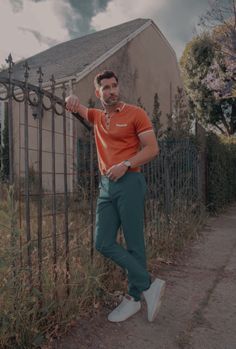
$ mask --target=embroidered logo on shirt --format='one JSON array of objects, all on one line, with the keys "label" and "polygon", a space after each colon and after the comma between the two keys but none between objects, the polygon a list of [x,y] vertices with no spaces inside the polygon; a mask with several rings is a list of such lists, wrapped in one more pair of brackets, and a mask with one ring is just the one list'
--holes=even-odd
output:
[{"label": "embroidered logo on shirt", "polygon": [[121,127],[125,127],[129,125],[127,124],[116,124],[116,126]]}]

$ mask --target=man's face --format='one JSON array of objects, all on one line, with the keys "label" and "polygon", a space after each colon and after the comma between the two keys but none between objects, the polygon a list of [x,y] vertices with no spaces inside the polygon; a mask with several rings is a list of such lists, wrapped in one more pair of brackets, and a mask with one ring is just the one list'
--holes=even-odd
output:
[{"label": "man's face", "polygon": [[119,89],[118,83],[114,77],[107,79],[102,79],[101,81],[101,85],[97,91],[96,89],[96,94],[99,99],[100,97],[101,102],[105,105],[110,106],[116,105],[119,101],[120,100]]}]

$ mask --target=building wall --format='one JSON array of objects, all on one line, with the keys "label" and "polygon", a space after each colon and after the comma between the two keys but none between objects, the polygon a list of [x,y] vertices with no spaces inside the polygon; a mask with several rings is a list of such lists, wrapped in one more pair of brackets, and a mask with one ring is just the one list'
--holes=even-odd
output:
[{"label": "building wall", "polygon": [[[162,112],[161,121],[164,130],[167,126],[167,113],[171,113],[173,108],[174,98],[178,86],[182,87],[180,72],[176,56],[174,51],[154,24],[146,29],[86,76],[78,82],[73,85],[73,93],[79,96],[82,103],[88,106],[88,102],[91,98],[99,109],[101,105],[95,94],[93,81],[96,74],[106,69],[115,71],[118,75],[122,100],[128,103],[136,104],[140,97],[143,105],[151,118],[153,110],[154,98],[155,93],[159,94],[160,108]],[[75,140],[78,138],[84,138],[84,127],[77,123],[78,127],[75,128]],[[75,141],[74,145],[74,158],[76,158],[77,143]]]},{"label": "building wall", "polygon": [[[118,74],[120,83],[121,97],[125,102],[136,104],[139,97],[143,105],[151,118],[153,109],[154,97],[155,93],[158,93],[160,100],[160,106],[162,113],[162,123],[165,128],[166,124],[166,114],[171,112],[175,93],[178,86],[182,86],[177,60],[174,52],[163,36],[154,24],[146,29],[86,76],[78,82],[73,84],[73,92],[79,96],[81,103],[88,105],[89,98],[96,102],[96,107],[100,107],[100,103],[95,97],[93,81],[96,74],[105,69],[112,69]],[[86,137],[83,126],[68,113],[67,116],[67,147],[68,187],[69,191],[73,191],[73,184],[76,180],[77,139]],[[24,128],[24,104],[14,103],[13,113],[14,125],[14,167],[17,177],[24,177],[24,168],[25,158],[24,141],[25,137]],[[43,119],[43,189],[50,191],[52,187],[52,148],[51,141],[52,137],[51,130],[51,112],[45,112]],[[56,143],[56,183],[57,191],[64,192],[64,178],[63,174],[64,168],[63,141],[63,125],[61,116],[55,116],[56,128],[56,133],[55,137]],[[29,153],[30,165],[33,173],[38,171],[38,136],[37,121],[32,116],[31,108],[29,108]],[[57,95],[61,97],[61,91],[57,88]]]},{"label": "building wall", "polygon": [[[13,102],[13,114],[14,126],[13,130],[14,142],[14,172],[18,180],[25,177],[25,127],[25,110],[24,103],[19,103]],[[43,188],[44,192],[51,191],[52,189],[52,165],[53,161],[52,144],[52,111],[44,111],[42,123],[42,162]],[[30,183],[34,182],[37,183],[37,174],[39,170],[39,127],[38,120],[33,117],[31,107],[28,107],[28,147],[29,151]],[[63,116],[55,115],[55,161],[56,183],[56,192],[64,192],[64,144],[63,121]],[[68,191],[72,191],[73,187],[73,173],[74,169],[73,148],[73,122],[72,117],[68,112],[66,119],[66,144],[67,166],[67,179]],[[57,94],[60,95],[59,89]]]},{"label": "building wall", "polygon": [[[73,86],[74,93],[80,96],[81,102],[87,105],[90,98],[96,101],[93,84],[94,76],[99,72],[105,69],[109,69],[113,70],[118,74],[122,99],[128,103],[132,103],[136,104],[139,97],[143,105],[151,118],[153,109],[154,97],[155,93],[159,94],[160,107],[162,114],[162,123],[165,128],[167,124],[167,119],[166,114],[171,113],[176,92],[178,86],[182,87],[179,68],[175,53],[161,33],[158,30],[154,24],[147,28],[113,55],[80,81]],[[99,102],[96,106],[100,106]]]}]

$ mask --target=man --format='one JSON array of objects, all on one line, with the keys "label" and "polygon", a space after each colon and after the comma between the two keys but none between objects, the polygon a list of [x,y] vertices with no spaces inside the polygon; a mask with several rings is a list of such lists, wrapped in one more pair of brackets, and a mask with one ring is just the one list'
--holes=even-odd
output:
[{"label": "man", "polygon": [[[164,280],[157,279],[152,282],[147,271],[143,228],[144,218],[144,204],[146,185],[144,177],[140,170],[140,166],[148,162],[157,156],[159,149],[151,122],[144,110],[136,106],[127,104],[120,100],[118,79],[115,73],[111,71],[104,71],[96,76],[94,81],[96,97],[100,99],[103,110],[88,108],[80,104],[79,98],[73,95],[66,98],[66,106],[69,111],[78,113],[90,123],[94,125],[94,131],[98,157],[99,167],[101,174],[100,191],[97,203],[96,216],[95,245],[97,250],[106,257],[111,259],[117,264],[126,270],[128,274],[128,293],[123,299],[120,305],[109,314],[108,320],[114,322],[124,321],[141,309],[140,301],[142,293],[147,304],[148,318],[150,322],[154,320],[157,314],[165,287]],[[117,241],[117,230],[122,226],[127,248],[123,248]]]}]

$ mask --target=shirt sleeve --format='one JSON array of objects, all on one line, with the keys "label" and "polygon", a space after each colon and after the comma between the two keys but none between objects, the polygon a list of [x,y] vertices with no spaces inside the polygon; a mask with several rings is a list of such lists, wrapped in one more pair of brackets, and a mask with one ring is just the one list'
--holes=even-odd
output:
[{"label": "shirt sleeve", "polygon": [[153,126],[151,121],[147,114],[142,108],[138,108],[135,118],[134,122],[135,128],[137,135],[141,134],[141,133],[153,131]]},{"label": "shirt sleeve", "polygon": [[87,117],[88,121],[92,124],[94,124],[97,117],[100,111],[97,109],[93,108],[89,108],[88,111]]}]

